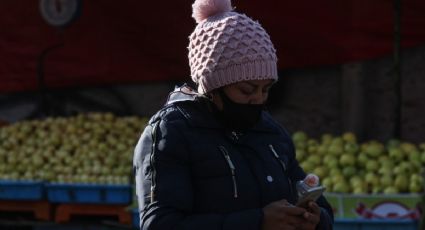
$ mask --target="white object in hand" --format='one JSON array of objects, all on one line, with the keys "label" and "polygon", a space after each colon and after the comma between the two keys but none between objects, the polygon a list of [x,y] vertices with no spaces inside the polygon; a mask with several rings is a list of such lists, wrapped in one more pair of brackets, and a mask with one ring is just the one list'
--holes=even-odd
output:
[{"label": "white object in hand", "polygon": [[304,182],[304,183],[310,187],[317,187],[319,184],[319,177],[317,175],[313,174],[309,174],[305,177]]}]

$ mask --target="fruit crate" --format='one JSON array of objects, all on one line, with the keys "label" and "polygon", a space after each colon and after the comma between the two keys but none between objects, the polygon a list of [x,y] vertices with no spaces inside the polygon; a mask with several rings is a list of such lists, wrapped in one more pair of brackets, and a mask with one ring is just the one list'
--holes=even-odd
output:
[{"label": "fruit crate", "polygon": [[31,201],[38,200],[42,200],[44,197],[44,188],[42,182],[30,181],[12,181],[0,180],[0,200],[27,200]]},{"label": "fruit crate", "polygon": [[396,194],[392,195],[376,194],[359,195],[331,193],[324,193],[325,196],[333,208],[335,218],[350,219],[386,219],[397,219],[402,220],[407,219],[416,220],[420,219],[420,214],[422,199],[422,194]]},{"label": "fruit crate", "polygon": [[106,185],[84,184],[67,184],[54,183],[46,185],[47,191],[47,196],[49,201],[53,203],[78,203],[101,204],[130,204],[132,201],[132,187],[129,185]]},{"label": "fruit crate", "polygon": [[334,225],[334,230],[415,230],[419,229],[419,222],[416,220],[402,219],[404,220],[381,219],[366,220],[364,219],[336,219]]}]

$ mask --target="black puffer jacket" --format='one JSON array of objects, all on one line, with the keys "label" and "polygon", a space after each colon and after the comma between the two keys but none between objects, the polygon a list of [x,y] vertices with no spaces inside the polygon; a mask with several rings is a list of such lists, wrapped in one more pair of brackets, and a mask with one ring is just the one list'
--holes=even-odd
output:
[{"label": "black puffer jacket", "polygon": [[[165,107],[153,116],[143,133],[135,150],[134,162],[137,192],[139,202],[141,229],[151,230],[188,229],[199,230],[260,230],[263,216],[262,208],[273,201],[286,199],[294,204],[296,200],[295,182],[304,178],[305,174],[296,161],[292,142],[287,132],[276,123],[267,112],[263,112],[261,122],[254,128],[242,134],[226,130],[210,111],[210,104],[205,99],[177,92],[171,94],[169,101]],[[331,209],[325,198],[321,197],[318,202],[322,209],[320,223],[317,229],[332,229],[333,217]]]}]

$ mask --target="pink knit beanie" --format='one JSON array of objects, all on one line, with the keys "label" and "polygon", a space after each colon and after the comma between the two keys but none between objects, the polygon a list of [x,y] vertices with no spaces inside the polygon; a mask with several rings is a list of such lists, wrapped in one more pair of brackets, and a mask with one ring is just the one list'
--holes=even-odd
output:
[{"label": "pink knit beanie", "polygon": [[189,50],[189,62],[191,70],[191,78],[198,86],[199,93],[206,93],[223,86],[242,81],[249,80],[271,79],[276,81],[278,78],[276,61],[277,63],[276,51],[274,48],[269,36],[259,23],[254,21],[246,15],[233,12],[230,0],[196,0],[193,5],[193,16],[198,24],[190,37]]}]

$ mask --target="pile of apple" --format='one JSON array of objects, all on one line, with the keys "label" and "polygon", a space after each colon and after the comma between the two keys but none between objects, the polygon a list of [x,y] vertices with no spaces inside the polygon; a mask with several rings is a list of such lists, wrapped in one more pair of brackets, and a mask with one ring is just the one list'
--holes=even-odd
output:
[{"label": "pile of apple", "polygon": [[325,134],[321,136],[320,140],[310,138],[302,131],[294,132],[292,138],[294,142],[296,150],[296,155],[301,167],[307,172],[311,172],[317,174],[320,178],[321,184],[325,186],[328,192],[361,194],[382,193],[387,194],[410,193],[416,193],[423,192],[424,188],[424,180],[422,174],[422,170],[425,165],[425,143],[417,145],[395,139],[390,140],[384,143],[373,140],[362,143],[358,143],[356,136],[352,133],[347,132],[340,136],[333,136],[329,134]]},{"label": "pile of apple", "polygon": [[31,120],[14,123],[0,128],[0,180],[27,180],[68,183],[125,184],[129,184],[131,179],[133,150],[146,123],[146,120],[135,116],[121,117],[115,116],[111,113],[90,113],[69,117],[47,118],[43,120]]}]

